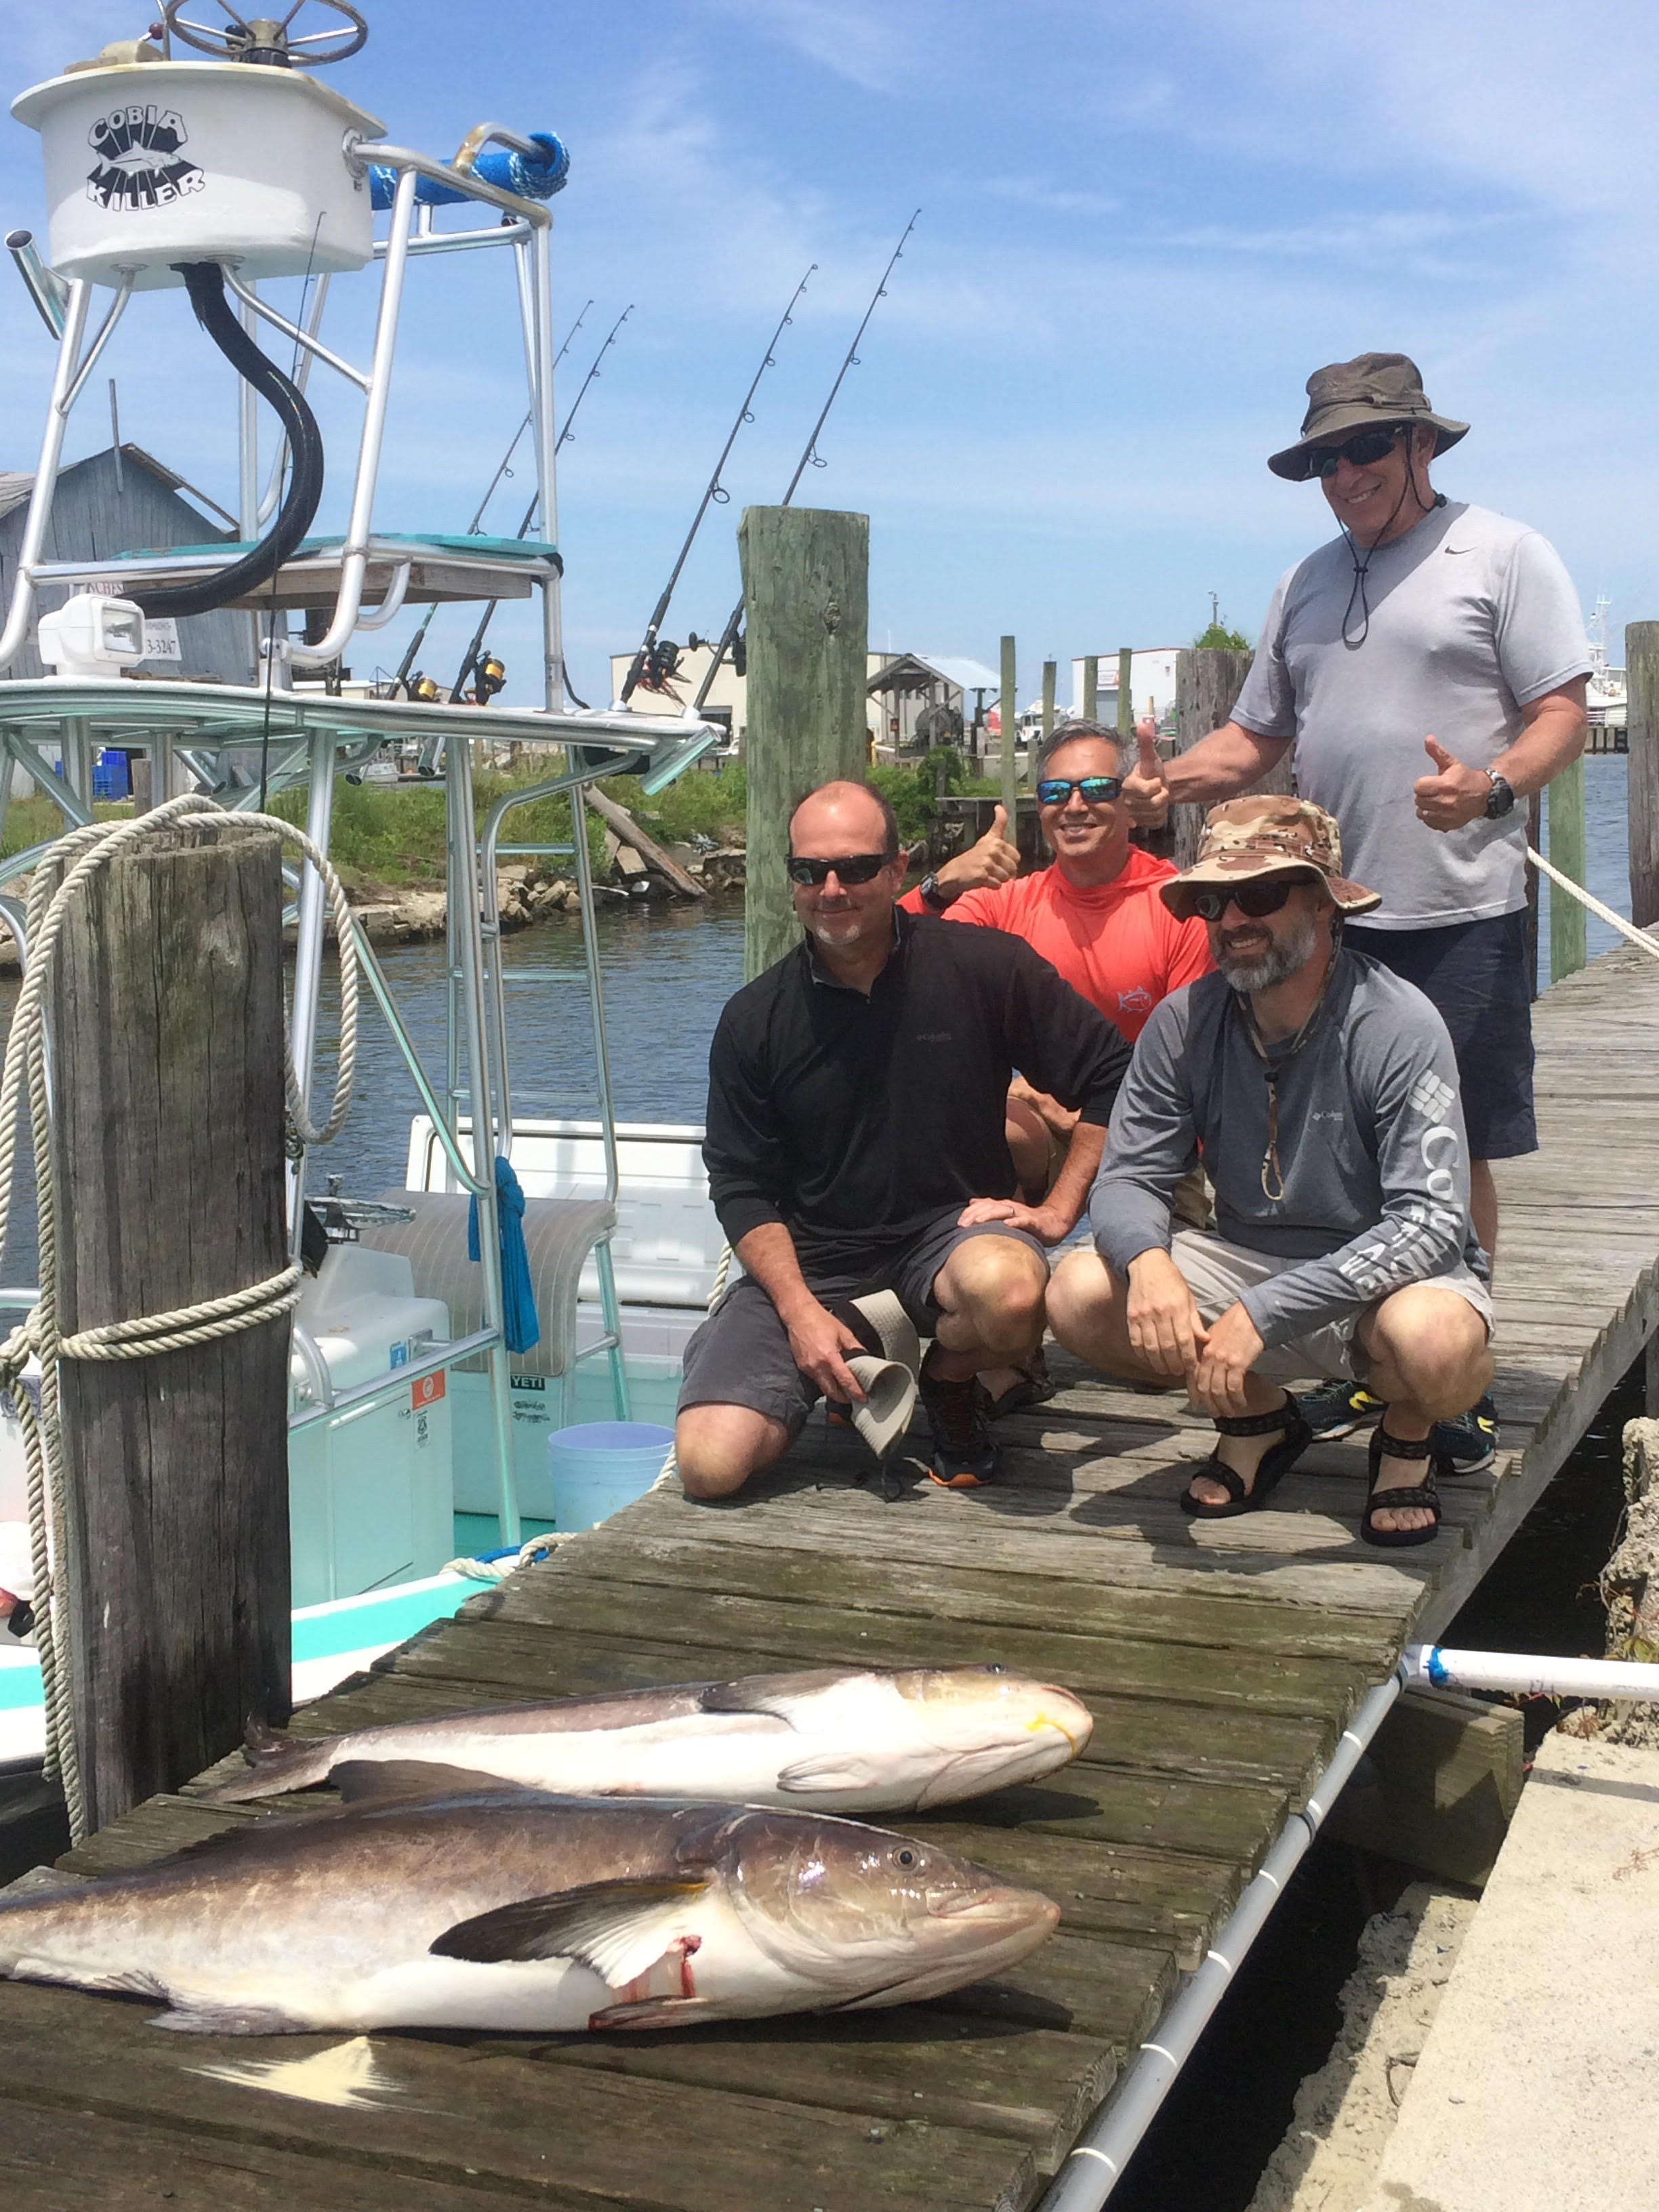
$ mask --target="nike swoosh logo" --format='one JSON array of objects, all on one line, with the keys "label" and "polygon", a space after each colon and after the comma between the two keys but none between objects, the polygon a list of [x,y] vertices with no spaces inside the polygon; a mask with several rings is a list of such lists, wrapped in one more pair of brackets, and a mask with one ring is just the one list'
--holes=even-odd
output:
[{"label": "nike swoosh logo", "polygon": [[1469,553],[1479,549],[1473,546],[1468,547],[1459,547],[1448,544],[1443,549],[1448,555],[1458,555]]}]

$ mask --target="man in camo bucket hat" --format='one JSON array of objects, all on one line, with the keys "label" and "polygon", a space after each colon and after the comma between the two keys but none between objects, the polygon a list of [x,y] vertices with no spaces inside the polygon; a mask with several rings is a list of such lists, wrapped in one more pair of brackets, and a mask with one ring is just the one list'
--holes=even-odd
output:
[{"label": "man in camo bucket hat", "polygon": [[[1377,1393],[1386,1407],[1370,1442],[1371,1488],[1359,1527],[1364,1541],[1389,1547],[1432,1542],[1440,1520],[1437,1482],[1455,1469],[1435,1429],[1479,1396],[1492,1376],[1486,1258],[1468,1222],[1469,1166],[1452,1042],[1443,1019],[1417,988],[1344,940],[1345,918],[1374,908],[1378,895],[1344,876],[1339,828],[1327,811],[1298,798],[1258,795],[1214,808],[1195,865],[1158,887],[1170,908],[1205,922],[1216,969],[1160,1002],[1143,1029],[1115,1107],[1090,1209],[1096,1250],[1066,1257],[1049,1283],[1048,1321],[1063,1346],[1105,1372],[1140,1381],[1179,1380],[1214,1419],[1218,1440],[1178,1501],[1194,1518],[1224,1518],[1261,1508],[1312,1437],[1289,1380],[1314,1376]],[[1200,1155],[1215,1188],[1215,1230],[1192,1230],[1173,1218],[1173,1193]]]},{"label": "man in camo bucket hat", "polygon": [[1200,886],[1231,886],[1244,880],[1283,876],[1304,876],[1311,867],[1323,878],[1332,903],[1344,915],[1366,912],[1380,904],[1380,895],[1343,877],[1340,833],[1334,817],[1311,802],[1287,796],[1260,795],[1224,803],[1209,811],[1197,860],[1189,869],[1160,886],[1160,896],[1174,915],[1185,921],[1199,913],[1192,896]]}]

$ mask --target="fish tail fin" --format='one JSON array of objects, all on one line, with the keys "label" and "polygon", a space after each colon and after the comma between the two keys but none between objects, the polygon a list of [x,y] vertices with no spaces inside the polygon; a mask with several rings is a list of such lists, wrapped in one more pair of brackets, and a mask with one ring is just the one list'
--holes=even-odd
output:
[{"label": "fish tail fin", "polygon": [[258,1722],[250,1722],[245,1735],[245,1753],[250,1763],[248,1771],[204,1794],[207,1802],[234,1802],[269,1797],[308,1788],[328,1778],[337,1748],[335,1740],[295,1740]]}]

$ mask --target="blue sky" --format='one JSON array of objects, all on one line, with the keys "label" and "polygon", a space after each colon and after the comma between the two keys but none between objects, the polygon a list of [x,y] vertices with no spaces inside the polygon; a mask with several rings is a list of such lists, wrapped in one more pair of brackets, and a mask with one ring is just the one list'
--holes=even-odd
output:
[{"label": "blue sky", "polygon": [[[1589,606],[1607,593],[1615,651],[1624,621],[1659,613],[1654,374],[1656,46],[1650,9],[1618,0],[1584,17],[1535,0],[1346,9],[1273,0],[1244,9],[1181,0],[1152,9],[1093,0],[701,0],[576,8],[564,0],[380,0],[366,52],[329,76],[404,140],[447,155],[482,118],[558,131],[573,154],[554,240],[561,328],[594,297],[562,373],[561,415],[615,315],[635,307],[561,459],[568,657],[585,696],[600,696],[607,653],[636,641],[767,337],[803,270],[818,265],[726,473],[732,504],[711,514],[669,618],[669,635],[718,628],[738,591],[734,526],[744,501],[777,499],[884,260],[914,208],[922,216],[842,393],[802,496],[872,517],[872,643],[994,659],[1002,631],[1018,636],[1024,695],[1043,659],[1190,639],[1211,603],[1254,636],[1277,573],[1329,532],[1319,491],[1273,479],[1264,456],[1295,434],[1309,370],[1372,346],[1410,351],[1437,405],[1475,426],[1437,472],[1442,488],[1533,521],[1559,544]],[[464,528],[522,408],[506,263],[429,263],[410,297],[388,451],[386,526]],[[173,295],[137,303],[112,349],[125,434],[234,504],[233,386]],[[143,26],[143,4],[69,0],[52,15],[3,0],[15,88]],[[0,288],[0,363],[9,396],[0,466],[33,465],[51,347],[20,289]],[[34,134],[0,127],[0,209],[8,224],[44,224]],[[323,520],[338,521],[353,447],[349,409],[331,396],[324,418],[334,464]],[[366,277],[336,286],[335,343],[364,349],[374,286]],[[504,610],[496,634],[526,701],[535,660],[524,618]],[[462,610],[440,615],[426,659],[446,678],[471,625]],[[107,443],[102,374],[70,430],[71,453]],[[522,470],[490,510],[510,530],[529,492]],[[402,626],[374,641],[374,657],[396,661]]]}]

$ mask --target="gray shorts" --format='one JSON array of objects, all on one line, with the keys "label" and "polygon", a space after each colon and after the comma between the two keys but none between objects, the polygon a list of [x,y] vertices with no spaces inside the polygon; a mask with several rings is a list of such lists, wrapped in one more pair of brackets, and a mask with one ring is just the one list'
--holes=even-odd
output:
[{"label": "gray shorts", "polygon": [[[1171,1255],[1191,1291],[1205,1324],[1212,1323],[1247,1291],[1300,1264],[1296,1259],[1278,1257],[1234,1245],[1211,1233],[1181,1228],[1171,1237]],[[1267,1380],[1286,1382],[1316,1376],[1364,1382],[1369,1364],[1354,1333],[1364,1310],[1349,1316],[1324,1325],[1261,1354],[1252,1370]],[[1411,1286],[1456,1292],[1480,1315],[1490,1339],[1495,1316],[1488,1288],[1461,1261],[1454,1268]]]},{"label": "gray shorts", "polygon": [[[708,1403],[733,1404],[754,1410],[798,1434],[821,1393],[793,1362],[787,1331],[769,1295],[754,1279],[745,1276],[734,1282],[686,1345],[678,1411]],[[810,1289],[823,1304],[887,1288],[896,1294],[921,1336],[932,1336],[939,1314],[932,1295],[934,1280],[953,1250],[972,1238],[992,1236],[1018,1240],[1047,1260],[1046,1248],[1030,1234],[999,1221],[961,1227],[958,1206],[938,1216],[907,1245],[876,1263],[872,1272],[828,1275],[805,1270]]]}]

